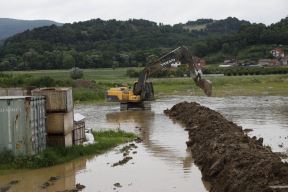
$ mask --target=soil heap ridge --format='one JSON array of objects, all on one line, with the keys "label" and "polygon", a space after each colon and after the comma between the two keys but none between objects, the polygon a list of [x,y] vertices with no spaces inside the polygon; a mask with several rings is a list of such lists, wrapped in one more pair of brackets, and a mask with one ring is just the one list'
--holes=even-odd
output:
[{"label": "soil heap ridge", "polygon": [[191,150],[196,164],[200,167],[204,180],[211,182],[211,192],[261,192],[288,191],[288,164],[282,162],[280,157],[276,154],[272,152],[270,148],[263,146],[263,138],[256,139],[256,137],[250,138],[244,133],[241,127],[226,119],[219,113],[206,107],[202,106],[195,102],[181,102],[171,108],[164,111],[171,119],[178,121],[185,125],[189,133],[189,140],[186,144]]}]

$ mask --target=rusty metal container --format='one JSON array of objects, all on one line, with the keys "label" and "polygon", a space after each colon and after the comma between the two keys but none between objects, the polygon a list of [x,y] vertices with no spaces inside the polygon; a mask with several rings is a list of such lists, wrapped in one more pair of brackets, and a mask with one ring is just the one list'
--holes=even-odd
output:
[{"label": "rusty metal container", "polygon": [[85,140],[85,116],[82,115],[78,113],[77,113],[75,114],[74,115],[74,123],[72,133],[73,145],[77,145],[82,144]]},{"label": "rusty metal container", "polygon": [[29,91],[25,88],[14,87],[12,88],[0,88],[0,96],[25,96],[29,95],[28,92]]},{"label": "rusty metal container", "polygon": [[49,112],[69,112],[73,110],[73,103],[72,88],[70,87],[67,87],[63,88],[41,88],[35,89],[31,91],[32,95],[41,95],[46,97],[46,111]]},{"label": "rusty metal container", "polygon": [[0,152],[7,150],[11,151],[15,155],[33,155],[38,153],[46,148],[46,122],[45,101],[45,97],[41,96],[32,97],[28,96],[7,96],[5,97],[0,97]]},{"label": "rusty metal container", "polygon": [[54,147],[67,147],[72,146],[73,142],[72,141],[72,132],[71,132],[66,135],[50,135],[50,133],[47,137],[47,146]]},{"label": "rusty metal container", "polygon": [[67,113],[47,113],[47,133],[50,134],[58,134],[65,135],[72,132],[73,126],[73,111],[71,111]]},{"label": "rusty metal container", "polygon": [[72,134],[73,143],[74,145],[78,145],[82,144],[85,140],[85,122],[79,122],[75,123],[74,121],[74,127],[72,132],[73,136]]}]

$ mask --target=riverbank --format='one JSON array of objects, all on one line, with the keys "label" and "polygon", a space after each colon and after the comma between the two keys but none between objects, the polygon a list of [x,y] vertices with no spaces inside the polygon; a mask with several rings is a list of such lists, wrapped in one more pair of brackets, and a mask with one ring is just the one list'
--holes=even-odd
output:
[{"label": "riverbank", "polygon": [[270,147],[263,146],[263,138],[249,137],[244,132],[241,127],[225,119],[221,114],[199,104],[194,102],[183,102],[175,105],[169,110],[165,110],[165,113],[171,118],[184,124],[189,133],[189,140],[187,144],[191,151],[196,164],[200,167],[204,180],[211,182],[211,192],[220,192],[225,191],[230,192],[240,192],[244,191],[249,192],[260,191],[264,192],[283,191],[287,191],[288,175],[288,167],[287,163],[283,163],[278,155],[272,152]]},{"label": "riverbank", "polygon": [[114,131],[110,130],[106,131],[93,132],[96,143],[86,146],[80,145],[76,145],[71,147],[65,148],[60,147],[56,148],[48,148],[43,151],[37,155],[28,157],[29,156],[22,156],[16,157],[12,156],[10,152],[5,152],[0,155],[0,175],[9,172],[6,170],[21,169],[32,169],[52,166],[70,161],[77,158],[82,156],[95,155],[101,154],[117,146],[117,145],[125,143],[133,140],[137,137],[135,134],[122,131]]}]

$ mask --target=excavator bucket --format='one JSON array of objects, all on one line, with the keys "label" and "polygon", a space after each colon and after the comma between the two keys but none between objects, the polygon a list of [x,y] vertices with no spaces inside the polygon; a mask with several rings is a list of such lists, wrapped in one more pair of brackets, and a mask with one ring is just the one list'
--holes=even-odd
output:
[{"label": "excavator bucket", "polygon": [[197,86],[201,88],[207,96],[212,96],[212,82],[210,80],[204,79],[198,79],[200,80],[195,80]]}]

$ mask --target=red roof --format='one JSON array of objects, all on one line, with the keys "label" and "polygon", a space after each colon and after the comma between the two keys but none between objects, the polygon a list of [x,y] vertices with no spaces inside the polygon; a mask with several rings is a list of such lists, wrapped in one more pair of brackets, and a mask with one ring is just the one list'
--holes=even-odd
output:
[{"label": "red roof", "polygon": [[281,48],[274,48],[272,51],[274,50],[280,53],[284,53],[284,50]]}]

